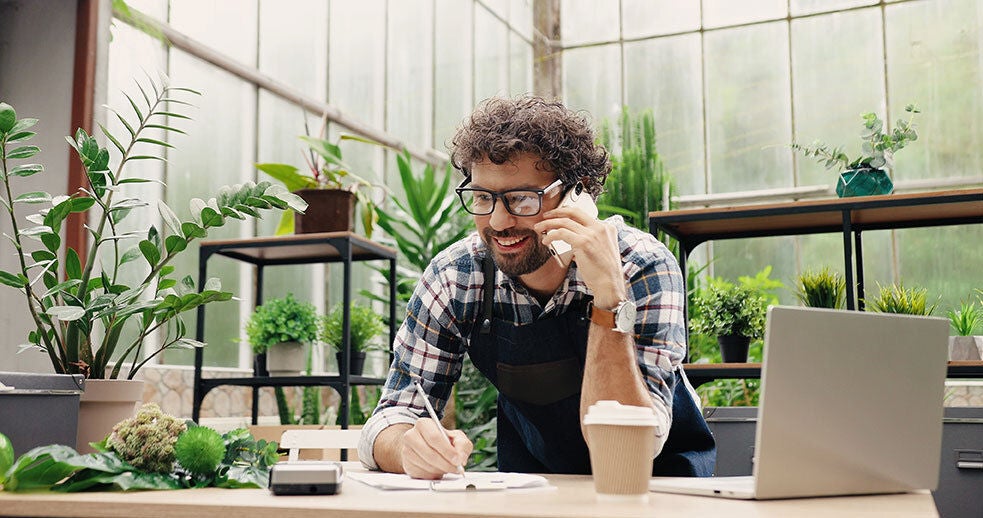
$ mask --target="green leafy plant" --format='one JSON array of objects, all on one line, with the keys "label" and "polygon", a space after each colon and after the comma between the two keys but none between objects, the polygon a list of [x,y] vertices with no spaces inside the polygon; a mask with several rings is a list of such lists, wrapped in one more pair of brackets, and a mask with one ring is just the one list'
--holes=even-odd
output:
[{"label": "green leafy plant", "polygon": [[[20,456],[8,469],[0,472],[0,489],[13,492],[40,491],[70,492],[95,491],[161,490],[206,487],[237,488],[267,488],[270,467],[278,461],[277,443],[257,440],[245,429],[237,429],[221,435],[209,429],[200,427],[189,421],[186,428],[176,437],[176,444],[185,443],[188,452],[206,453],[207,459],[184,458],[184,462],[195,465],[198,471],[193,473],[179,462],[174,462],[173,447],[170,459],[167,463],[152,470],[136,466],[103,442],[96,453],[80,454],[68,446],[54,445],[37,447]],[[161,434],[149,429],[148,433]],[[220,447],[223,454],[217,455]],[[190,434],[197,437],[185,437]]]},{"label": "green leafy plant", "polygon": [[831,271],[827,266],[821,270],[804,272],[798,276],[796,283],[796,296],[803,304],[809,307],[838,309],[842,309],[845,304],[845,279],[837,273]]},{"label": "green leafy plant", "polygon": [[700,316],[691,320],[691,331],[711,336],[740,335],[756,339],[762,336],[764,327],[766,304],[765,298],[755,291],[743,286],[710,286],[696,297],[695,304]]},{"label": "green leafy plant", "polygon": [[[625,106],[618,124],[620,132],[616,137],[610,123],[607,119],[601,125],[599,141],[611,152],[612,169],[605,183],[604,192],[596,199],[601,218],[615,214],[622,215],[628,224],[645,231],[649,230],[649,212],[672,209],[671,200],[676,188],[671,176],[665,168],[656,147],[655,119],[651,110],[646,110],[634,115]],[[666,240],[665,235],[659,235],[660,240]]]},{"label": "green leafy plant", "polygon": [[865,303],[870,310],[876,312],[916,315],[931,315],[938,303],[927,305],[927,289],[907,288],[901,283],[887,286],[879,286],[878,295],[873,299],[865,299]]},{"label": "green leafy plant", "polygon": [[[386,346],[374,341],[374,338],[381,334],[386,328],[383,318],[370,307],[353,302],[349,307],[350,311],[350,343],[352,352],[366,352],[372,350],[388,350]],[[327,315],[323,316],[321,340],[337,349],[342,344],[343,336],[343,321],[344,305],[336,304]]]},{"label": "green leafy plant", "polygon": [[[356,141],[381,146],[383,145],[370,139],[353,135],[340,135],[338,143],[333,143],[322,137],[327,127],[324,117],[319,137],[306,135],[298,137],[308,146],[303,155],[307,171],[302,171],[294,165],[282,163],[259,163],[254,165],[258,170],[283,183],[287,190],[294,192],[306,189],[334,189],[352,191],[361,205],[360,214],[366,236],[371,238],[377,221],[376,206],[370,193],[376,189],[386,190],[385,186],[374,183],[353,172],[343,159],[340,142],[346,140]],[[293,233],[294,229],[293,211],[287,210],[282,215],[281,220],[276,231],[277,235]]]},{"label": "green leafy plant", "polygon": [[978,328],[983,327],[983,307],[976,306],[976,304],[963,302],[958,310],[948,310],[947,315],[950,320],[951,327],[957,336],[973,336]]},{"label": "green leafy plant", "polygon": [[246,325],[246,333],[253,351],[258,354],[265,352],[270,347],[283,342],[298,342],[311,343],[318,337],[318,317],[316,308],[310,303],[301,302],[295,299],[291,293],[285,297],[270,300],[255,308]]},{"label": "green leafy plant", "polygon": [[[159,155],[147,154],[146,148],[173,148],[171,144],[148,136],[148,132],[185,133],[168,122],[190,119],[169,107],[189,104],[176,97],[199,94],[192,90],[169,86],[163,78],[159,83],[151,80],[146,88],[138,82],[139,97],[126,96],[133,111],[132,118],[113,112],[127,132],[123,141],[101,127],[112,148],[108,149],[80,128],[68,141],[86,170],[85,186],[66,196],[37,191],[15,195],[10,183],[43,172],[44,167],[37,163],[13,164],[37,155],[39,147],[26,144],[35,134],[29,129],[38,122],[33,118],[18,119],[12,106],[0,102],[0,177],[5,192],[0,197],[13,229],[9,237],[18,258],[16,271],[0,271],[0,282],[23,293],[34,328],[22,349],[38,348],[46,352],[56,373],[80,373],[91,379],[118,378],[127,363],[130,380],[145,363],[170,347],[199,347],[205,344],[185,337],[187,329],[180,315],[210,302],[229,300],[233,294],[222,291],[218,279],[208,279],[200,293],[190,275],[179,280],[170,277],[176,268],[170,263],[195,240],[207,237],[209,229],[223,226],[229,220],[260,216],[261,209],[306,209],[306,203],[279,185],[247,183],[220,189],[215,199],[191,199],[191,219],[182,220],[161,200],[156,205],[164,224],[139,231],[121,231],[120,224],[133,209],[149,205],[143,200],[125,195],[125,185],[152,181],[129,175],[127,166],[139,160],[164,160]],[[93,243],[87,251],[68,247],[62,256],[61,228],[69,214],[91,210],[97,212],[86,227]],[[145,274],[139,284],[127,285],[119,277],[122,265],[142,263]],[[14,211],[16,205],[42,205],[41,210],[25,219],[34,226],[25,226]],[[153,351],[143,351],[145,337],[159,333],[160,345]],[[118,166],[111,165],[111,150],[119,154]],[[40,248],[27,246],[27,239],[40,241]]]},{"label": "green leafy plant", "polygon": [[893,168],[893,154],[919,138],[913,122],[915,114],[921,113],[914,104],[908,104],[904,111],[910,114],[907,120],[899,118],[892,132],[884,132],[884,122],[872,112],[862,113],[863,127],[860,133],[862,143],[860,155],[852,159],[847,155],[843,147],[831,147],[819,140],[807,147],[796,143],[791,144],[792,149],[802,152],[807,157],[816,159],[824,168],[841,170]]}]

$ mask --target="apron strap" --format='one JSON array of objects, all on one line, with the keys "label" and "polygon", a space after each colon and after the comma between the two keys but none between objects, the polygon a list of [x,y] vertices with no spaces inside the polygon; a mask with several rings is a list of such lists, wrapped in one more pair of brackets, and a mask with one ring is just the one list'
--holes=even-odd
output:
[{"label": "apron strap", "polygon": [[496,268],[490,252],[482,257],[481,261],[484,274],[482,312],[482,320],[479,333],[485,335],[491,331],[491,322],[493,315],[493,307],[495,292],[495,276]]}]

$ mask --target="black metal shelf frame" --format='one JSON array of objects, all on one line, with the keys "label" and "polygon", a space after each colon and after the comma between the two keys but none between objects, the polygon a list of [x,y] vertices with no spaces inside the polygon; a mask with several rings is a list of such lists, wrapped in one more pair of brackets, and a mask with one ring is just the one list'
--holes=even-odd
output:
[{"label": "black metal shelf frame", "polygon": [[[260,238],[202,242],[199,251],[198,287],[201,292],[207,277],[207,262],[214,254],[255,265],[255,305],[261,305],[263,298],[263,273],[266,266],[328,263],[339,262],[343,264],[343,343],[340,349],[342,354],[338,376],[260,376],[255,365],[253,377],[221,378],[202,378],[204,350],[198,347],[195,352],[194,388],[192,419],[198,422],[203,399],[212,388],[225,385],[252,387],[252,423],[256,425],[258,418],[259,387],[328,386],[338,391],[341,397],[339,416],[342,428],[348,428],[350,391],[352,385],[382,385],[383,379],[352,375],[349,371],[350,340],[351,271],[353,261],[387,260],[389,264],[389,342],[391,346],[395,337],[396,307],[396,251],[349,232],[334,232],[318,234],[304,234],[275,238]],[[197,309],[196,340],[204,341],[205,307],[200,305]]]}]

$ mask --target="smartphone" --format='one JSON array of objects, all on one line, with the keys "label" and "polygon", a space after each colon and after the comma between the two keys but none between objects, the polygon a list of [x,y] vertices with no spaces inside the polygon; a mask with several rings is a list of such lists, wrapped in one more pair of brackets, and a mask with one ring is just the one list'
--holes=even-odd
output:
[{"label": "smartphone", "polygon": [[[558,207],[574,206],[587,214],[592,218],[597,218],[598,210],[591,195],[586,191],[581,183],[577,183],[566,192]],[[561,240],[557,240],[551,243],[550,247],[552,255],[562,264],[568,263],[572,248],[569,244]]]}]

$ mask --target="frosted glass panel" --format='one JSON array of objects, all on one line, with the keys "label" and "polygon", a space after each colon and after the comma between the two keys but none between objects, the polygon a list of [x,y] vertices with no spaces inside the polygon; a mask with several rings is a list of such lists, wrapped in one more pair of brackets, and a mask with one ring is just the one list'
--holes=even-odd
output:
[{"label": "frosted glass panel", "polygon": [[822,12],[830,12],[843,9],[867,5],[873,5],[878,3],[878,0],[791,0],[790,5],[791,15],[796,16]]},{"label": "frosted glass panel", "polygon": [[620,89],[621,81],[620,53],[618,44],[567,50],[563,55],[563,80],[565,101],[568,107],[575,110],[586,110],[591,113],[595,122],[603,118],[617,117],[621,112],[622,98]]},{"label": "frosted glass panel", "polygon": [[624,45],[626,85],[626,104],[636,111],[651,108],[654,112],[657,138],[657,149],[666,168],[674,178],[680,194],[700,194],[705,193],[702,98],[702,72],[700,64],[700,37],[697,33],[628,43]]},{"label": "frosted glass panel", "polygon": [[[861,113],[871,111],[884,115],[883,78],[884,74],[880,9],[875,8],[793,20],[791,25],[795,126],[796,141],[808,145],[818,139],[834,147],[843,146],[851,159],[859,156],[860,150],[859,132],[862,127]],[[799,185],[834,185],[840,170],[828,170],[811,158],[796,153]]]},{"label": "frosted glass panel", "polygon": [[513,32],[510,36],[510,82],[511,86],[510,90],[512,95],[531,93],[533,89],[532,80],[532,46]]},{"label": "frosted glass panel", "polygon": [[[253,178],[255,90],[252,86],[180,51],[171,50],[170,73],[175,82],[201,90],[204,95],[196,101],[197,107],[192,114],[196,122],[189,132],[190,137],[179,153],[172,153],[169,158],[165,199],[180,217],[189,217],[189,199],[194,197],[207,198],[215,195],[219,187]],[[171,5],[171,24],[177,29],[251,66],[255,66],[257,22],[255,2],[176,2]],[[237,366],[239,345],[233,341],[240,333],[239,302],[231,301],[208,305],[205,341],[209,343],[205,358],[207,365]],[[247,282],[240,285],[240,265],[217,261],[209,267],[208,276],[220,278],[224,289],[238,295],[252,286]],[[209,239],[250,236],[252,227],[249,222],[234,221],[209,233]],[[190,274],[197,277],[197,244],[192,244],[186,253],[175,261],[177,277]],[[167,363],[192,363],[192,351],[180,350],[166,353]],[[184,317],[189,329],[194,329],[194,315]],[[213,22],[218,19],[225,21],[220,26]]]},{"label": "frosted glass panel", "polygon": [[403,0],[389,3],[388,23],[387,122],[388,131],[410,145],[417,147],[427,146],[431,143],[432,119],[432,82],[433,26],[432,0]]},{"label": "frosted glass panel", "polygon": [[472,59],[472,41],[471,32],[473,12],[473,3],[454,0],[437,0],[435,13],[436,21],[435,40],[435,78],[433,98],[434,106],[434,134],[433,147],[438,150],[445,151],[453,132],[466,114],[470,112],[473,104],[472,99],[473,80],[471,67]]},{"label": "frosted glass panel", "polygon": [[509,44],[507,27],[481,7],[476,7],[474,12],[475,20],[475,53],[474,74],[475,100],[479,101],[494,96],[508,96],[509,90]]},{"label": "frosted glass panel", "polygon": [[768,278],[781,281],[785,287],[775,292],[783,304],[795,304],[794,289],[791,281],[796,273],[796,262],[793,236],[773,237],[716,241],[711,244],[715,259],[711,267],[713,276],[723,277],[735,283],[740,276],[753,277],[767,266],[773,267]]},{"label": "frosted glass panel", "polygon": [[896,155],[895,179],[904,180],[961,176],[979,176],[983,170],[983,126],[980,122],[983,118],[983,71],[983,4],[969,0],[898,4],[886,8],[889,97],[892,101],[890,121],[907,115],[902,111],[905,103],[917,103],[923,111],[918,120],[919,140]]},{"label": "frosted glass panel", "polygon": [[377,128],[384,127],[385,51],[386,26],[385,21],[385,2],[331,2],[330,23],[330,40],[329,101],[343,112]]},{"label": "frosted glass panel", "polygon": [[595,42],[612,41],[619,39],[619,0],[561,0],[561,38],[564,46]]},{"label": "frosted glass panel", "polygon": [[980,255],[983,250],[983,225],[967,225],[956,227],[943,227],[923,229],[906,229],[896,231],[900,266],[897,278],[909,286],[917,286],[928,289],[928,303],[938,300],[939,305],[934,314],[943,317],[948,309],[958,309],[960,302],[975,302],[981,294],[974,290],[983,289],[983,273],[980,268]]},{"label": "frosted glass panel", "polygon": [[783,18],[787,16],[787,0],[702,0],[704,28],[716,27]]},{"label": "frosted glass panel", "polygon": [[532,40],[533,36],[533,0],[511,0],[509,15],[510,24],[515,31],[527,40]]},{"label": "frosted glass panel", "polygon": [[661,0],[622,0],[622,27],[624,38],[633,38],[697,30],[700,25],[700,3],[695,1]]},{"label": "frosted glass panel", "polygon": [[261,0],[259,23],[259,71],[271,76],[308,96],[319,99],[326,99],[328,34],[328,20],[327,3],[320,0],[293,0],[288,4],[275,0]]},{"label": "frosted glass panel", "polygon": [[705,35],[706,105],[708,134],[710,191],[715,193],[791,186],[792,182],[791,156],[787,147],[791,135],[789,105],[788,46],[774,44],[787,39],[787,26],[785,21],[711,32]]},{"label": "frosted glass panel", "polygon": [[506,20],[509,18],[509,14],[510,0],[481,0],[475,3],[480,7],[478,8],[489,10],[499,17]]}]

